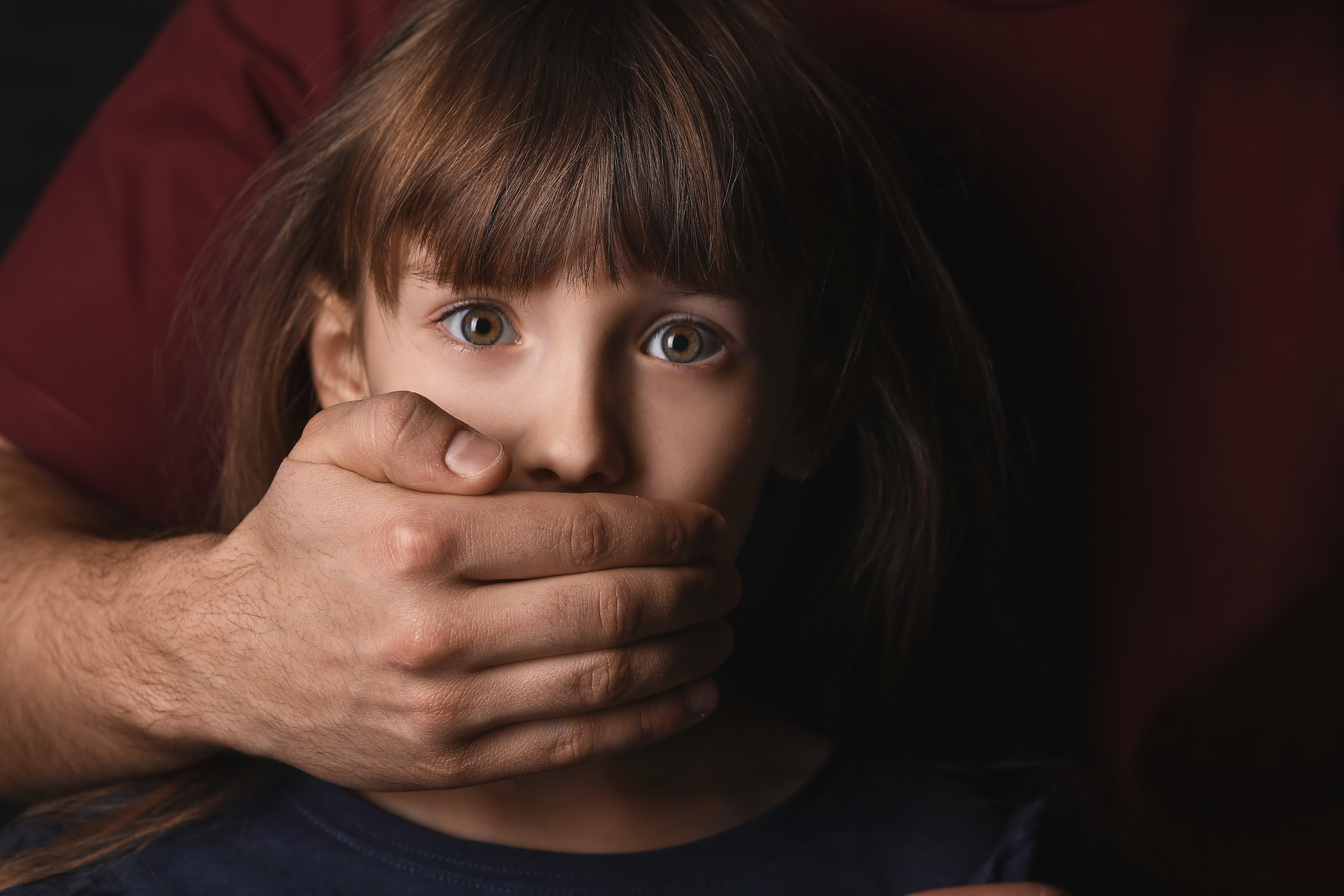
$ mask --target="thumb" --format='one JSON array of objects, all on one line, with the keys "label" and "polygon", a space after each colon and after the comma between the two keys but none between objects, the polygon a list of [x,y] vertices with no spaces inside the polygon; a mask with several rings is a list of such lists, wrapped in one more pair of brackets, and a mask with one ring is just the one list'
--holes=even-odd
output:
[{"label": "thumb", "polygon": [[501,443],[482,435],[451,416],[425,397],[411,392],[393,392],[328,407],[312,418],[288,458],[301,463],[329,464],[353,472],[369,480],[392,483],[406,489],[429,493],[472,495],[490,493],[504,484],[511,469],[511,459]]}]

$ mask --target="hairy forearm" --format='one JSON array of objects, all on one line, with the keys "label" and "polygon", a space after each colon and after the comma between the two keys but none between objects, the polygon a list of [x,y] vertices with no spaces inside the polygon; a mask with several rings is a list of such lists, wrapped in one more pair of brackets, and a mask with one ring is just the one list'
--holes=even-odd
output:
[{"label": "hairy forearm", "polygon": [[191,583],[201,581],[199,565],[217,536],[190,536],[163,540],[124,539],[98,508],[0,442],[0,696],[0,797],[31,799],[118,779],[164,771],[186,764],[209,752],[205,740],[190,733],[193,713],[185,706],[165,628],[183,620],[189,598],[201,598]]}]

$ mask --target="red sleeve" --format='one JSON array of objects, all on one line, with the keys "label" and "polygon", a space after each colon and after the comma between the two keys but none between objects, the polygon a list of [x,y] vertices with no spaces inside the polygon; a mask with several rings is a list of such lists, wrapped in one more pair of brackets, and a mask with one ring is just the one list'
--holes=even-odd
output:
[{"label": "red sleeve", "polygon": [[383,33],[398,0],[187,0],[137,67],[104,106],[59,171],[0,267],[0,434],[29,457],[91,493],[148,520],[163,522],[168,515],[160,455],[175,417],[166,411],[184,401],[182,346],[168,338],[184,274],[224,207],[285,131],[329,98],[338,81]]},{"label": "red sleeve", "polygon": [[970,136],[968,158],[990,184],[999,211],[1058,299],[1074,330],[1085,386],[1094,594],[1099,610],[1099,697],[1106,742],[1124,784],[1143,783],[1148,810],[1193,826],[1223,878],[1254,889],[1238,868],[1280,881],[1262,892],[1298,892],[1292,881],[1317,872],[1317,892],[1335,891],[1342,877],[1322,850],[1339,848],[1339,835],[1314,838],[1312,825],[1338,817],[1344,725],[1336,722],[1344,663],[1336,639],[1344,586],[1344,11],[1337,3],[1072,2],[906,0],[900,3],[840,0],[828,10],[874,71],[930,126]]}]

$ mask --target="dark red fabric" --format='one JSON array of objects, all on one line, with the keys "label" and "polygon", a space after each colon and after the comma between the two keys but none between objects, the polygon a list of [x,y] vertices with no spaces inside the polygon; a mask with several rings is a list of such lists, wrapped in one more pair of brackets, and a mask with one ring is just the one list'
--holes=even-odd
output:
[{"label": "dark red fabric", "polygon": [[[962,0],[809,0],[930,134],[949,143],[984,184],[1071,321],[1084,365],[1095,595],[1100,609],[1100,721],[1122,782],[1133,784],[1144,738],[1165,705],[1204,719],[1196,734],[1167,724],[1156,778],[1174,787],[1182,762],[1249,727],[1270,738],[1269,747],[1226,774],[1275,781],[1267,763],[1307,727],[1280,712],[1268,733],[1240,715],[1221,668],[1260,669],[1260,708],[1285,705],[1277,693],[1337,714],[1337,693],[1319,684],[1341,666],[1291,668],[1254,659],[1291,653],[1302,596],[1338,598],[1344,578],[1344,13],[1335,2],[1211,2],[1144,0],[1033,3]],[[189,0],[150,54],[104,110],[61,172],[0,270],[0,431],[29,455],[80,485],[150,519],[159,517],[153,474],[166,424],[161,407],[145,399],[184,269],[223,204],[282,133],[327,96],[335,79],[379,34],[393,4],[364,0]]]},{"label": "dark red fabric", "polygon": [[105,105],[62,167],[0,267],[0,433],[33,458],[89,492],[150,521],[170,519],[161,461],[175,406],[198,399],[183,394],[183,366],[200,358],[184,358],[180,338],[168,338],[183,276],[223,209],[283,133],[327,100],[346,72],[382,35],[397,0],[187,0],[144,59]]}]

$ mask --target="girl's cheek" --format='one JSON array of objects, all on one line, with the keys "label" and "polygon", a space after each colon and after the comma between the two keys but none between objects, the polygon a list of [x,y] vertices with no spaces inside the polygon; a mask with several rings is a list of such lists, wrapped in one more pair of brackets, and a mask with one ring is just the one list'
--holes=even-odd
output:
[{"label": "girl's cheek", "polygon": [[779,410],[771,404],[769,385],[753,377],[739,382],[714,384],[711,388],[678,391],[665,402],[650,402],[642,441],[650,449],[647,457],[650,482],[645,496],[694,501],[712,506],[725,516],[738,544],[744,538],[772,457]]},{"label": "girl's cheek", "polygon": [[484,365],[466,363],[474,356],[442,357],[413,345],[390,344],[385,352],[375,352],[368,365],[370,388],[374,394],[395,391],[411,391],[423,395],[456,419],[489,435],[501,407],[507,405],[508,378],[497,371],[493,377]]}]

